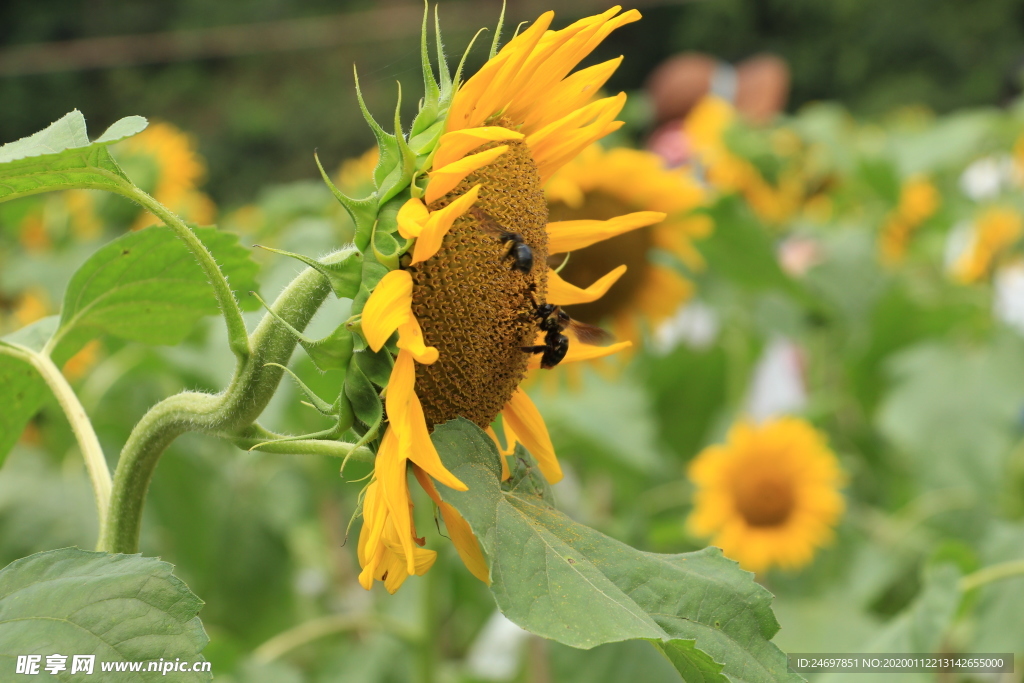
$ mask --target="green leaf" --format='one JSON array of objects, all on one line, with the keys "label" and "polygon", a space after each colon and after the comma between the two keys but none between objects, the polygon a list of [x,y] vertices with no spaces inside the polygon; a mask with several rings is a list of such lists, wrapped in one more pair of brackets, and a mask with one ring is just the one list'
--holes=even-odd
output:
[{"label": "green leaf", "polygon": [[30,364],[0,353],[0,387],[3,387],[2,400],[3,408],[0,412],[0,465],[2,465],[7,455],[19,439],[27,424],[43,404],[48,392],[47,386],[35,369]]},{"label": "green leaf", "polygon": [[927,566],[924,572],[923,588],[906,610],[894,619],[872,643],[869,647],[869,652],[937,652],[942,643],[943,636],[951,625],[961,600],[961,594],[958,588],[961,572],[955,564],[946,562]]},{"label": "green leaf", "polygon": [[[67,548],[38,553],[16,561],[0,571],[0,669],[13,674],[17,654],[96,654],[94,675],[100,672],[100,662],[171,660],[203,661],[200,653],[209,640],[197,615],[203,603],[181,580],[171,574],[171,564],[138,555],[117,555]],[[175,673],[175,681],[212,681],[210,673]],[[132,681],[152,680],[151,676],[120,675],[119,680]],[[69,672],[62,673],[59,678],[69,681]]]},{"label": "green leaf", "polygon": [[996,336],[990,343],[971,345],[937,341],[922,342],[896,355],[889,363],[893,383],[876,414],[876,424],[881,434],[905,454],[919,485],[932,487],[973,488],[981,503],[993,503],[991,492],[998,489],[1004,477],[1007,458],[1019,436],[1020,407],[1024,401],[1024,345],[1015,335],[1005,333]]},{"label": "green leaf", "polygon": [[[22,360],[0,353],[0,402],[4,407],[0,412],[0,466],[2,466],[8,454],[19,439],[29,421],[41,408],[49,392],[45,382],[36,369]],[[0,344],[11,342],[36,351],[41,350],[56,328],[58,317],[49,315],[0,339]]]},{"label": "green leaf", "polygon": [[130,183],[107,150],[108,145],[141,132],[148,125],[145,118],[137,116],[126,117],[116,122],[94,142],[89,142],[84,116],[75,109],[45,129],[25,138],[0,147],[0,201],[46,191],[79,187],[114,190]]},{"label": "green leaf", "polygon": [[[60,323],[50,346],[68,355],[89,337],[105,334],[150,344],[176,344],[187,336],[195,323],[203,316],[217,314],[219,310],[213,291],[205,275],[187,247],[170,229],[163,226],[153,226],[143,230],[126,234],[95,252],[76,272],[69,283],[62,307]],[[258,267],[249,257],[249,251],[239,245],[237,236],[209,227],[195,228],[196,233],[213,254],[235,288],[247,291],[256,288],[254,277]]]},{"label": "green leaf", "polygon": [[753,215],[737,197],[731,196],[722,199],[708,211],[716,226],[712,234],[698,242],[697,247],[706,258],[711,272],[721,273],[743,287],[756,290],[775,289],[790,292],[797,288],[781,269],[768,233]]},{"label": "green leaf", "polygon": [[788,672],[785,655],[769,641],[779,628],[769,605],[773,596],[715,548],[679,555],[663,555],[638,551],[574,521],[548,505],[536,493],[504,490],[499,482],[500,465],[494,444],[482,430],[462,418],[436,428],[432,437],[446,467],[470,488],[462,493],[438,485],[442,496],[467,519],[489,560],[492,592],[501,611],[511,620],[531,632],[574,647],[587,649],[606,643],[647,638],[662,650],[687,681],[796,681],[802,679]]}]

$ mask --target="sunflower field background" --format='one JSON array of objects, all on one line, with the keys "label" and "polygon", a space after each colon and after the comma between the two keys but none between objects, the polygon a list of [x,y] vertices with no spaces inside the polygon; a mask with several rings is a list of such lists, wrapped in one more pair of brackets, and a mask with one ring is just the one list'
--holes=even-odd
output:
[{"label": "sunflower field background", "polygon": [[[548,292],[560,291],[567,314],[613,333],[621,353],[530,372],[520,389],[542,417],[565,478],[549,488],[545,464],[526,432],[506,414],[494,439],[516,490],[551,503],[570,520],[657,558],[718,547],[769,592],[778,633],[760,610],[760,632],[784,653],[1010,653],[1017,673],[900,674],[899,681],[1023,681],[1024,635],[1024,100],[1019,100],[1020,7],[992,0],[965,19],[952,2],[817,6],[807,2],[642,3],[643,19],[618,29],[580,65],[595,68],[625,56],[598,96],[628,93],[619,128],[566,162],[543,186],[550,221],[616,224],[609,239],[549,256]],[[420,6],[363,3],[237,4],[157,3],[146,13],[108,2],[90,17],[16,1],[0,13],[0,142],[31,136],[76,107],[86,115],[92,139],[138,188],[184,220],[227,272],[249,331],[264,318],[260,295],[269,302],[305,268],[281,252],[320,258],[360,238],[360,226],[320,175],[345,196],[364,198],[390,182],[355,95],[350,65],[356,61],[365,108],[391,131],[397,79],[405,93],[397,110],[409,134],[420,95]],[[333,457],[260,451],[271,431],[219,437],[186,433],[169,445],[153,475],[141,520],[139,572],[178,595],[185,654],[211,662],[213,679],[239,683],[561,681],[801,680],[783,669],[693,673],[640,637],[581,649],[530,633],[501,615],[448,510],[444,487],[410,485],[413,527],[431,551],[400,579],[366,560],[362,536],[373,456]],[[73,311],[82,326],[53,344],[53,361],[90,420],[110,466],[149,407],[181,391],[217,393],[231,382],[235,357],[207,277],[151,211],[114,194],[75,188],[4,201],[5,165],[25,162],[0,148],[0,342],[41,346],[51,317]],[[28,560],[71,562],[56,549],[95,548],[100,531],[89,471],[61,401],[25,377],[24,360],[0,354],[0,567],[0,666],[13,668],[17,653],[44,652],[45,633],[20,627],[14,600]],[[170,64],[25,67],[33,43],[304,20],[334,12],[388,19],[367,41],[302,50],[172,59]],[[770,49],[789,60],[793,87],[788,107],[768,122],[752,123],[725,98],[708,93],[673,125],[686,154],[661,156],[644,148],[658,121],[644,84],[659,62],[682,50],[703,50],[729,61]],[[347,388],[345,373],[314,340],[333,337],[353,312],[347,299],[326,297],[259,421],[275,434],[319,434],[331,425],[322,413]],[[176,256],[154,305],[139,307],[130,288],[105,304],[90,300],[89,259],[137,248]],[[455,19],[461,4],[438,6],[452,70],[475,30]],[[508,3],[503,45],[548,8]],[[440,207],[390,216],[424,243]],[[555,3],[554,29],[607,9]],[[485,34],[467,55],[467,76],[484,67],[492,35]],[[858,680],[858,674],[804,673],[811,682]],[[105,126],[134,113],[151,119],[147,127],[121,121],[96,141]],[[622,228],[617,216],[665,216]],[[502,7],[481,2],[492,28]],[[398,327],[401,350],[414,346],[407,328]],[[106,680],[54,671],[55,680]],[[46,609],[59,611],[61,592],[55,588]]]}]

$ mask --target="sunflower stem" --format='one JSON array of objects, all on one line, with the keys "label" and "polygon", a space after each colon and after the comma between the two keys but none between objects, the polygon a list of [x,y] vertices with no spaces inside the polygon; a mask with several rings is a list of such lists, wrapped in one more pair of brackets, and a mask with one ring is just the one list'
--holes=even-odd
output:
[{"label": "sunflower stem", "polygon": [[120,185],[119,193],[136,202],[155,215],[177,234],[189,249],[200,265],[214,289],[214,293],[227,325],[229,344],[232,351],[240,361],[246,360],[250,354],[249,340],[244,320],[236,298],[226,278],[213,256],[191,228],[176,215],[144,191],[127,182]]},{"label": "sunflower stem", "polygon": [[[107,552],[138,553],[142,511],[150,480],[162,453],[180,435],[192,431],[221,436],[239,433],[254,423],[275,392],[284,373],[279,366],[287,363],[297,343],[295,338],[274,315],[267,313],[245,344],[252,352],[238,364],[230,384],[222,393],[214,395],[197,392],[184,392],[163,400],[151,408],[133,429],[121,453],[113,478],[113,489],[106,523],[101,529],[98,548]],[[331,292],[329,281],[314,269],[306,269],[286,287],[272,307],[276,315],[300,330],[306,326]]]},{"label": "sunflower stem", "polygon": [[0,353],[19,359],[33,366],[42,377],[56,398],[71,426],[86,466],[94,492],[97,508],[99,527],[103,527],[111,496],[112,479],[109,469],[93,426],[82,404],[61,372],[49,356],[12,343],[0,343]]},{"label": "sunflower stem", "polygon": [[1018,559],[988,566],[961,578],[959,582],[960,591],[965,592],[989,583],[1013,577],[1024,577],[1024,559]]}]

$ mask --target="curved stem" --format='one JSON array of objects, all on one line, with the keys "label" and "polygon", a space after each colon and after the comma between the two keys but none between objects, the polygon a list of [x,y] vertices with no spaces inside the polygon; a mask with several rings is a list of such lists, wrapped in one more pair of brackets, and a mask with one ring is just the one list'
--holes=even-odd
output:
[{"label": "curved stem", "polygon": [[94,492],[96,500],[99,528],[103,530],[111,497],[112,485],[111,475],[99,442],[89,418],[73,390],[59,369],[48,356],[13,343],[0,344],[0,352],[20,359],[32,365],[40,374],[58,401],[70,424],[84,459]]},{"label": "curved stem", "polygon": [[965,592],[989,583],[1008,578],[1017,577],[1024,577],[1024,559],[1018,559],[988,566],[961,578],[959,582],[959,587],[961,591]]},{"label": "curved stem", "polygon": [[183,240],[199,263],[213,287],[220,308],[227,324],[229,344],[233,353],[240,359],[247,358],[251,351],[247,332],[243,317],[234,294],[226,278],[208,249],[190,228],[177,216],[145,192],[129,183],[120,184],[122,195],[138,203],[162,220],[169,227]]},{"label": "curved stem", "polygon": [[271,638],[256,648],[252,654],[253,658],[264,663],[269,663],[302,646],[324,637],[367,628],[383,630],[397,636],[410,643],[418,642],[420,634],[396,620],[371,614],[337,614],[316,618],[298,625]]},{"label": "curved stem", "polygon": [[[254,422],[266,406],[280,382],[283,372],[276,364],[286,365],[297,341],[272,315],[267,314],[247,341],[253,352],[244,360],[240,359],[230,384],[224,392],[216,395],[185,391],[155,404],[133,429],[123,449],[115,471],[109,515],[101,532],[99,547],[109,552],[137,553],[142,510],[151,477],[162,453],[182,433],[194,431],[217,435],[236,433]],[[328,281],[313,269],[307,269],[298,275],[280,295],[274,305],[275,313],[295,327],[303,330],[331,291]]]}]

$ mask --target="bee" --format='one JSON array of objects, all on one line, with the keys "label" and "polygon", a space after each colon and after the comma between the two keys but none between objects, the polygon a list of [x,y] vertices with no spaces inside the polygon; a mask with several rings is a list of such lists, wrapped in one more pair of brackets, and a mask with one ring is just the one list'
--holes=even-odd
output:
[{"label": "bee", "polygon": [[545,333],[544,344],[522,347],[522,350],[530,354],[541,353],[541,368],[551,369],[564,359],[567,353],[570,339],[562,332],[567,328],[571,328],[579,341],[586,344],[606,344],[612,341],[612,335],[601,328],[574,320],[560,307],[548,303],[536,305],[536,318],[540,320],[539,327]]},{"label": "bee", "polygon": [[507,230],[486,213],[476,208],[469,209],[482,230],[497,237],[505,244],[509,245],[504,257],[512,257],[512,269],[528,274],[532,271],[534,259],[532,250],[525,242],[521,234]]}]

